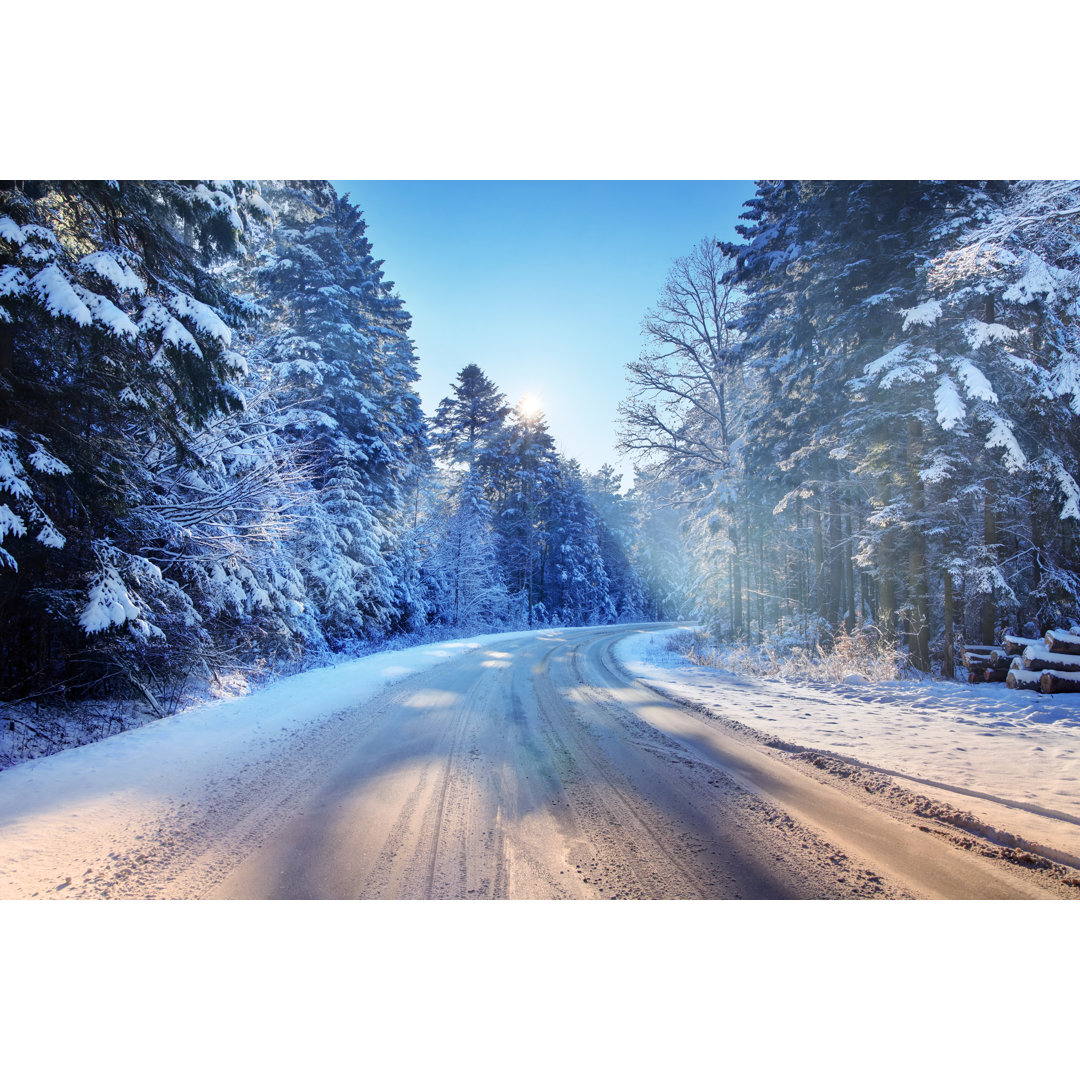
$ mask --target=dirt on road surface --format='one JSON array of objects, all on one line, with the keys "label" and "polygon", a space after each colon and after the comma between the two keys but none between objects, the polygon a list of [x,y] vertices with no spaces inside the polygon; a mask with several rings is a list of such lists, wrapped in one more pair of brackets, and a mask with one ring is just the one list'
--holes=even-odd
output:
[{"label": "dirt on road surface", "polygon": [[[178,858],[161,864],[153,895],[174,897],[312,899],[600,899],[1049,898],[1080,893],[1062,868],[1012,862],[990,844],[839,779],[816,763],[768,746],[714,716],[660,696],[623,672],[612,655],[612,644],[635,628],[553,631],[500,643],[402,681],[359,709],[334,716],[312,737],[301,759],[277,765],[279,783],[250,777],[209,818],[177,824],[172,842]],[[199,857],[191,858],[197,835],[204,837]]]}]

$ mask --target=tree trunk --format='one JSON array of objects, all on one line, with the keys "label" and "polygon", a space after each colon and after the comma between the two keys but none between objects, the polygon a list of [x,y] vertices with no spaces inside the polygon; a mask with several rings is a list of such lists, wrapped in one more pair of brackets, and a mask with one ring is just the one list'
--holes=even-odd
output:
[{"label": "tree trunk", "polygon": [[[995,485],[992,477],[986,480],[986,493],[984,501],[984,544],[992,557],[996,549],[997,541],[997,526],[994,502],[995,496]],[[998,614],[997,601],[991,592],[984,595],[981,607],[981,635],[983,644],[991,645],[995,643]]]},{"label": "tree trunk", "polygon": [[947,568],[944,575],[944,647],[942,665],[942,675],[946,678],[951,679],[955,677],[954,628],[954,607],[952,575]]},{"label": "tree trunk", "polygon": [[813,605],[819,618],[827,620],[827,612],[824,573],[824,540],[822,520],[822,515],[820,511],[813,511]]},{"label": "tree trunk", "polygon": [[857,624],[857,618],[855,592],[855,576],[853,555],[852,514],[846,516],[847,525],[843,548],[843,558],[846,601],[846,608],[844,618],[845,629],[849,634],[853,632]]},{"label": "tree trunk", "polygon": [[840,504],[835,495],[830,499],[829,514],[829,552],[828,612],[827,616],[829,624],[834,632],[839,629],[841,618],[841,603],[843,587],[843,563],[844,549],[842,531],[842,517]]},{"label": "tree trunk", "polygon": [[732,525],[729,535],[733,545],[731,572],[732,598],[731,616],[733,637],[740,637],[743,631],[742,578],[742,567],[737,525]]}]

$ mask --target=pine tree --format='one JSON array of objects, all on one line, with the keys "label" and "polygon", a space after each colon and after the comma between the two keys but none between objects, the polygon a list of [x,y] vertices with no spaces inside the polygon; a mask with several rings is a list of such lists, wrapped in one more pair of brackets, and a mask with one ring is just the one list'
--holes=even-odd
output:
[{"label": "pine tree", "polygon": [[263,192],[276,217],[273,233],[265,239],[256,284],[269,295],[270,331],[259,343],[255,361],[273,374],[279,399],[289,406],[288,434],[300,445],[313,473],[314,500],[306,535],[297,541],[296,555],[329,641],[339,649],[360,636],[382,636],[410,625],[416,606],[395,550],[408,528],[405,492],[416,469],[425,467],[425,431],[418,398],[411,386],[418,376],[408,334],[410,319],[373,256],[361,213],[323,181],[267,185]]},{"label": "pine tree", "polygon": [[[236,382],[244,373],[244,360],[231,346],[241,309],[213,271],[214,264],[234,253],[255,204],[243,183],[170,182],[39,182],[8,186],[0,195],[0,294],[0,373],[7,488],[19,501],[7,531],[17,534],[8,554],[18,573],[7,581],[2,613],[8,630],[2,677],[15,694],[86,681],[93,667],[68,671],[67,657],[86,652],[84,635],[109,630],[111,643],[134,651],[162,637],[164,624],[176,631],[175,650],[197,621],[182,585],[139,551],[171,527],[155,490],[138,481],[147,458],[166,449],[169,463],[197,462],[196,435],[210,420],[243,405]],[[26,531],[24,517],[37,528],[38,548],[18,534]]]}]

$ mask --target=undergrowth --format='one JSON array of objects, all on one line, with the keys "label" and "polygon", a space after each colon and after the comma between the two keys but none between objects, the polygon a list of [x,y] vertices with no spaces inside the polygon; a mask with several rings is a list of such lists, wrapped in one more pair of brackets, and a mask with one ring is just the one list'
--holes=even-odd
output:
[{"label": "undergrowth", "polygon": [[779,636],[767,637],[760,643],[718,643],[712,635],[702,629],[679,631],[668,639],[667,648],[697,665],[717,668],[737,673],[794,680],[857,681],[877,682],[898,680],[915,674],[904,652],[873,628],[869,627],[850,633],[843,631],[835,635],[829,648],[818,641],[807,642]]}]

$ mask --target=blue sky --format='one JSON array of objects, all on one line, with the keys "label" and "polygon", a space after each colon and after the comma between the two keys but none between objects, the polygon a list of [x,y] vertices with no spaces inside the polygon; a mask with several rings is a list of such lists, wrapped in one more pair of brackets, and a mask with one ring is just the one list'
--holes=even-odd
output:
[{"label": "blue sky", "polygon": [[560,451],[592,471],[609,461],[631,478],[633,467],[614,452],[618,403],[627,393],[623,366],[639,354],[641,319],[658,296],[673,258],[686,254],[704,236],[732,239],[742,204],[755,190],[749,181],[334,181],[364,213],[374,250],[412,315],[421,380],[418,387],[426,413],[431,414],[462,367],[476,362],[514,404],[527,393],[538,395]]}]

